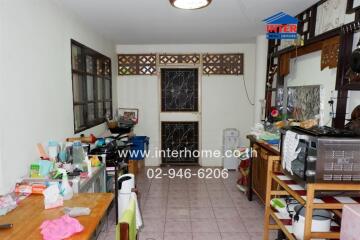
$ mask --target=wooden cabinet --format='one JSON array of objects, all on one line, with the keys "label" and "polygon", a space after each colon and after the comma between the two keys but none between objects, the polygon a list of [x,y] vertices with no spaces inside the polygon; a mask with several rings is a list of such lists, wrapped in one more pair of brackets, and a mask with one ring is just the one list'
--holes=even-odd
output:
[{"label": "wooden cabinet", "polygon": [[[255,138],[248,136],[250,141],[250,145],[253,150],[253,155],[251,161],[250,175],[250,179],[248,189],[248,198],[251,202],[252,198],[252,193],[255,193],[260,199],[265,204],[266,193],[267,173],[268,164],[268,160],[270,156],[278,156],[280,159],[280,153],[267,144],[262,142],[258,142]],[[275,164],[272,170],[276,172],[280,170],[280,164]]]}]

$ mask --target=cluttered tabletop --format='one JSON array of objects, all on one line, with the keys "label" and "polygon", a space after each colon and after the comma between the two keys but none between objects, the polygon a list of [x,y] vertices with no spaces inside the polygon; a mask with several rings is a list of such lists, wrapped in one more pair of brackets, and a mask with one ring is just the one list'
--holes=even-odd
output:
[{"label": "cluttered tabletop", "polygon": [[[12,227],[8,229],[4,229],[0,231],[0,239],[5,240],[9,239],[14,240],[20,240],[29,239],[34,240],[39,239],[43,239],[41,232],[47,227],[51,227],[50,225],[44,226],[44,222],[49,220],[56,219],[64,215],[64,209],[67,207],[71,208],[76,207],[85,207],[90,209],[90,213],[91,214],[77,217],[76,218],[83,227],[83,230],[67,239],[75,240],[76,239],[90,239],[103,216],[105,215],[107,210],[113,199],[113,193],[79,193],[70,200],[64,202],[64,207],[49,209],[44,210],[44,202],[43,200],[44,196],[40,195],[31,195],[22,201],[16,209],[6,215],[0,217],[0,225],[11,223]],[[43,229],[39,229],[41,225]]]}]

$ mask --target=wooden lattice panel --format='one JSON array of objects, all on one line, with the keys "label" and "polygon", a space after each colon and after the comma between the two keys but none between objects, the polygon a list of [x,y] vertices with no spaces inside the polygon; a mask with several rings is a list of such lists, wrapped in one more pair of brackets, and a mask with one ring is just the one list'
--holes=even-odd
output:
[{"label": "wooden lattice panel", "polygon": [[243,74],[243,54],[204,54],[203,57],[203,73],[209,75],[239,75]]},{"label": "wooden lattice panel", "polygon": [[118,57],[118,74],[121,75],[151,75],[156,74],[156,55],[154,54],[119,54]]},{"label": "wooden lattice panel", "polygon": [[323,43],[321,55],[321,70],[322,70],[327,67],[332,68],[336,68],[338,64],[338,59],[340,43],[340,37],[334,37],[334,38],[323,41]]},{"label": "wooden lattice panel", "polygon": [[174,64],[200,64],[200,54],[160,54],[159,57],[159,63],[163,65]]}]

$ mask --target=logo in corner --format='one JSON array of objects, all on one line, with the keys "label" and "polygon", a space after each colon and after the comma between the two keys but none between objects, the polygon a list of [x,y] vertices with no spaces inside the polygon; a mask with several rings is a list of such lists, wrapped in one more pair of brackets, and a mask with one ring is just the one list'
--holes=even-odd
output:
[{"label": "logo in corner", "polygon": [[297,39],[297,31],[298,19],[287,14],[283,12],[280,12],[262,21],[266,23],[266,33],[267,31],[266,37],[271,40],[274,39],[286,40],[290,40]]}]

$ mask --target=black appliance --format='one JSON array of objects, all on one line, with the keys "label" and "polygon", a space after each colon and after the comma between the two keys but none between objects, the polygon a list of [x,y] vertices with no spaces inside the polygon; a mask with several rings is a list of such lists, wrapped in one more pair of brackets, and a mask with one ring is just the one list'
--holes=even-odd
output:
[{"label": "black appliance", "polygon": [[284,139],[286,131],[292,131],[296,133],[299,140],[299,143],[297,149],[300,151],[295,160],[292,161],[291,166],[292,173],[286,170],[284,171],[291,176],[302,185],[306,185],[306,183],[323,182],[355,182],[360,183],[360,137],[352,131],[346,130],[342,130],[329,127],[315,127],[308,129],[304,129],[300,127],[293,127],[285,129],[281,130],[282,138],[282,144],[281,149],[283,149]]},{"label": "black appliance", "polygon": [[[121,141],[122,138],[127,138],[127,136],[121,136],[117,137],[113,137],[111,141],[106,144],[102,145],[104,146],[99,146],[95,148],[90,151],[90,155],[105,155],[106,162],[106,166],[109,167],[114,167],[117,161],[118,165],[121,162],[127,162],[128,158],[128,154],[130,147],[133,144],[131,143]],[[122,159],[119,159],[119,151],[121,152],[122,151],[127,154],[122,154]]]}]

